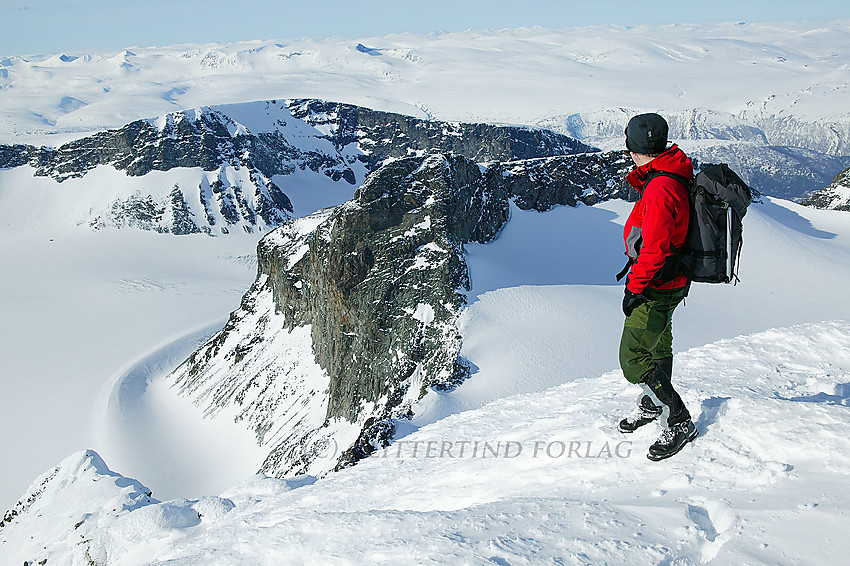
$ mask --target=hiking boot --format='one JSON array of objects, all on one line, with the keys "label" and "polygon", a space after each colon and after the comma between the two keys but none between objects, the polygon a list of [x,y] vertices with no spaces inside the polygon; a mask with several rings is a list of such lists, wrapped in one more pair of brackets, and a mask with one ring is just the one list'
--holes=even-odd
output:
[{"label": "hiking boot", "polygon": [[619,431],[623,433],[631,433],[639,428],[656,420],[662,414],[662,408],[655,406],[647,395],[643,395],[638,406],[638,410],[632,415],[621,420],[618,426]]},{"label": "hiking boot", "polygon": [[650,446],[647,456],[650,460],[655,461],[663,460],[672,456],[679,452],[686,444],[698,436],[698,431],[690,419],[682,423],[676,424],[664,429],[660,437],[654,444]]}]

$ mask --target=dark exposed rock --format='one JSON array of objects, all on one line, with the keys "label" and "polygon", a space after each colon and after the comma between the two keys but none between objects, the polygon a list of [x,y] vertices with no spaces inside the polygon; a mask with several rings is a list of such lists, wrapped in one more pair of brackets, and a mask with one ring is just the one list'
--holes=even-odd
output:
[{"label": "dark exposed rock", "polygon": [[21,145],[17,144],[15,145],[0,145],[0,169],[6,169],[18,167],[24,165],[29,161],[31,152],[35,150],[34,146]]},{"label": "dark exposed rock", "polygon": [[622,180],[633,164],[626,151],[620,152],[582,154],[566,158],[537,159],[503,164],[506,175],[507,190],[519,208],[545,211],[556,205],[575,206],[579,203],[590,205],[614,198],[629,199],[629,188]]},{"label": "dark exposed rock", "polygon": [[[370,176],[349,203],[289,222],[262,240],[258,247],[258,279],[224,329],[188,359],[170,378],[211,413],[232,404],[270,450],[262,471],[273,474],[323,473],[355,462],[389,442],[394,430],[392,420],[410,415],[411,407],[429,388],[450,390],[469,375],[469,367],[459,356],[461,341],[456,325],[470,283],[464,256],[464,243],[493,241],[509,218],[511,199],[522,209],[546,210],[558,204],[590,204],[624,195],[624,174],[632,166],[622,151],[480,165],[462,156],[437,154],[392,160]],[[320,386],[304,376],[306,370],[286,354],[304,330],[309,329],[309,352],[324,376]],[[330,446],[335,458],[326,458]]]},{"label": "dark exposed rock", "polygon": [[270,238],[258,247],[259,270],[265,271],[276,303],[289,327],[312,324],[315,360],[330,375],[327,418],[358,422],[362,403],[383,404],[381,417],[388,417],[404,400],[410,387],[453,387],[465,377],[468,369],[456,359],[461,341],[452,323],[464,300],[463,290],[468,287],[468,276],[462,254],[462,244],[472,240],[484,242],[492,238],[509,216],[507,193],[494,194],[501,183],[487,183],[492,175],[482,174],[477,164],[458,156],[435,155],[427,158],[410,158],[390,162],[369,178],[350,202],[338,208],[308,239],[309,252],[285,271],[279,268],[290,264],[292,255],[283,256]]},{"label": "dark exposed rock", "polygon": [[800,202],[801,204],[816,208],[837,210],[844,211],[850,211],[850,167],[837,174],[831,183],[826,187],[813,193],[808,197]]},{"label": "dark exposed rock", "polygon": [[179,235],[191,234],[200,232],[199,227],[193,219],[193,215],[184,198],[184,196],[178,185],[175,185],[170,195],[170,206],[172,218],[170,224],[172,233]]},{"label": "dark exposed rock", "polygon": [[333,471],[336,471],[355,464],[360,460],[369,456],[378,450],[389,447],[396,432],[396,426],[391,420],[378,421],[376,422],[374,418],[366,419],[360,434],[355,442],[341,454]]},{"label": "dark exposed rock", "polygon": [[[126,200],[116,200],[112,206],[112,217],[115,223],[119,226],[133,227],[145,230],[162,231],[158,228],[165,214],[166,207],[158,203],[149,195],[144,195],[137,193]],[[97,218],[95,224],[96,228],[103,219]]]},{"label": "dark exposed rock", "polygon": [[[292,211],[293,207],[291,201],[275,183],[270,180],[267,183],[268,196],[262,192],[258,194],[255,207],[257,213],[268,225],[273,226],[280,225],[288,219],[287,211]],[[261,180],[257,180],[254,182],[261,182]]]}]

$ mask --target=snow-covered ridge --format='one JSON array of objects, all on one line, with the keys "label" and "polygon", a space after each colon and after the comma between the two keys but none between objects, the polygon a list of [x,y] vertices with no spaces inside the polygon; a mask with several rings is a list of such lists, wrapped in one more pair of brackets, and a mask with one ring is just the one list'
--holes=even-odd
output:
[{"label": "snow-covered ridge", "polygon": [[653,431],[621,436],[612,424],[632,401],[633,392],[623,387],[620,372],[577,378],[544,391],[510,397],[429,425],[353,467],[318,481],[309,477],[281,480],[256,476],[215,497],[159,502],[146,496],[138,483],[109,471],[93,452],[75,454],[34,483],[27,495],[30,504],[0,528],[0,554],[6,562],[127,564],[232,564],[270,560],[349,564],[542,563],[568,556],[582,556],[587,563],[640,564],[664,562],[738,564],[744,555],[753,564],[789,564],[802,555],[817,563],[838,563],[848,550],[845,527],[847,469],[850,465],[850,385],[850,323],[836,321],[774,329],[698,347],[675,356],[679,383],[700,430],[700,437],[677,457],[662,464],[650,462],[642,455]]},{"label": "snow-covered ridge", "polygon": [[[579,153],[596,150],[564,135],[540,129],[431,121],[344,104],[314,100],[273,100],[190,109],[132,123],[69,142],[55,148],[22,145],[0,146],[0,169],[31,167],[35,176],[48,176],[61,183],[80,178],[69,198],[77,197],[76,207],[87,211],[71,220],[98,229],[106,227],[131,227],[179,234],[204,233],[218,235],[234,231],[265,232],[292,217],[293,211],[300,215],[340,201],[386,160],[437,151],[456,152],[481,161],[517,159]],[[97,168],[125,172],[128,180],[115,180],[110,189],[87,176]],[[20,193],[23,200],[30,191],[16,183],[9,189]],[[58,200],[69,192],[66,187],[53,187]],[[298,199],[294,207],[289,193]]]}]

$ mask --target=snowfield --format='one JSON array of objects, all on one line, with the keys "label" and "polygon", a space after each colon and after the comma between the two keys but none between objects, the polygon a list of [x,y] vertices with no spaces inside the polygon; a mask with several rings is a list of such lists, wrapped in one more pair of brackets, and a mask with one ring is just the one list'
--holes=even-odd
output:
[{"label": "snowfield", "polygon": [[[102,564],[540,564],[838,564],[850,549],[846,536],[847,483],[850,472],[850,323],[838,321],[779,328],[694,348],[676,355],[677,379],[701,436],[673,459],[654,464],[643,456],[656,431],[647,427],[631,436],[618,433],[613,424],[635,396],[616,371],[593,377],[577,377],[545,391],[509,397],[428,425],[357,465],[319,481],[307,477],[283,480],[255,476],[217,496],[155,502],[138,483],[109,471],[94,451],[74,454],[33,484],[36,500],[0,532],[0,551],[7,564],[50,557],[48,563],[85,564],[85,555]],[[34,531],[46,535],[35,542],[25,540]]]},{"label": "snowfield", "polygon": [[[317,98],[347,102],[381,110],[451,121],[482,121],[528,125],[543,122],[592,138],[621,137],[622,125],[613,132],[597,131],[597,126],[610,127],[610,115],[641,109],[663,109],[667,114],[700,109],[712,111],[711,125],[734,128],[763,114],[819,121],[846,120],[847,78],[846,61],[850,60],[850,32],[845,22],[738,23],[654,26],[596,26],[559,30],[532,28],[422,35],[402,34],[356,40],[278,40],[237,43],[138,48],[115,51],[0,57],[0,86],[5,91],[0,103],[0,140],[5,142],[57,145],[73,137],[186,108],[281,98]],[[719,77],[734,88],[718,88]]]}]

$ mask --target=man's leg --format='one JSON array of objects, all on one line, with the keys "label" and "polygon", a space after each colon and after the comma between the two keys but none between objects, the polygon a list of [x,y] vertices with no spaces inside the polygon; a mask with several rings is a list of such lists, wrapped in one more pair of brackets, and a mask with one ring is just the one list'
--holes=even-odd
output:
[{"label": "man's leg", "polygon": [[[620,345],[620,364],[626,379],[632,383],[640,384],[644,390],[638,401],[641,413],[635,417],[645,424],[652,421],[652,406],[661,411],[662,425],[666,427],[681,422],[691,419],[680,397],[673,388],[671,383],[672,361],[672,313],[687,293],[685,289],[662,291],[648,289],[644,292],[653,300],[640,306],[626,319]],[[631,428],[630,423],[626,423],[626,428]]]},{"label": "man's leg", "polygon": [[651,300],[635,308],[630,316],[625,319],[619,352],[619,359],[624,375],[629,382],[637,384],[645,381],[648,375],[655,371],[657,360],[672,357],[672,316],[676,306],[684,299],[685,289],[680,289],[659,291],[647,288],[644,292]]},{"label": "man's leg", "polygon": [[[659,461],[673,456],[699,434],[681,398],[672,386],[672,313],[687,291],[662,291],[646,290],[651,300],[648,304],[640,306],[645,310],[634,319],[627,318],[624,330],[624,339],[620,349],[621,361],[625,375],[628,367],[633,373],[627,376],[630,381],[638,376],[635,367],[652,367],[642,377],[640,384],[645,392],[644,398],[648,398],[656,405],[661,407],[660,421],[664,428],[658,440],[650,446],[647,456],[650,460]],[[651,364],[645,363],[648,355],[651,359]],[[620,429],[624,430],[621,422]]]},{"label": "man's leg", "polygon": [[[630,383],[640,384],[642,391],[637,400],[637,410],[631,415],[624,418],[619,422],[618,429],[624,433],[631,433],[663,416],[663,422],[667,421],[666,413],[662,411],[664,406],[645,382],[647,376],[653,373],[657,364],[653,355],[657,343],[668,342],[664,338],[663,323],[654,322],[660,317],[657,305],[645,304],[635,309],[625,322],[619,350],[619,358],[623,374]],[[662,333],[658,333],[658,327],[662,327]]]},{"label": "man's leg", "polygon": [[656,360],[655,370],[649,374],[642,385],[650,390],[650,398],[657,404],[662,405],[661,426],[668,427],[689,421],[691,417],[680,396],[671,383],[672,365],[672,356]]}]

